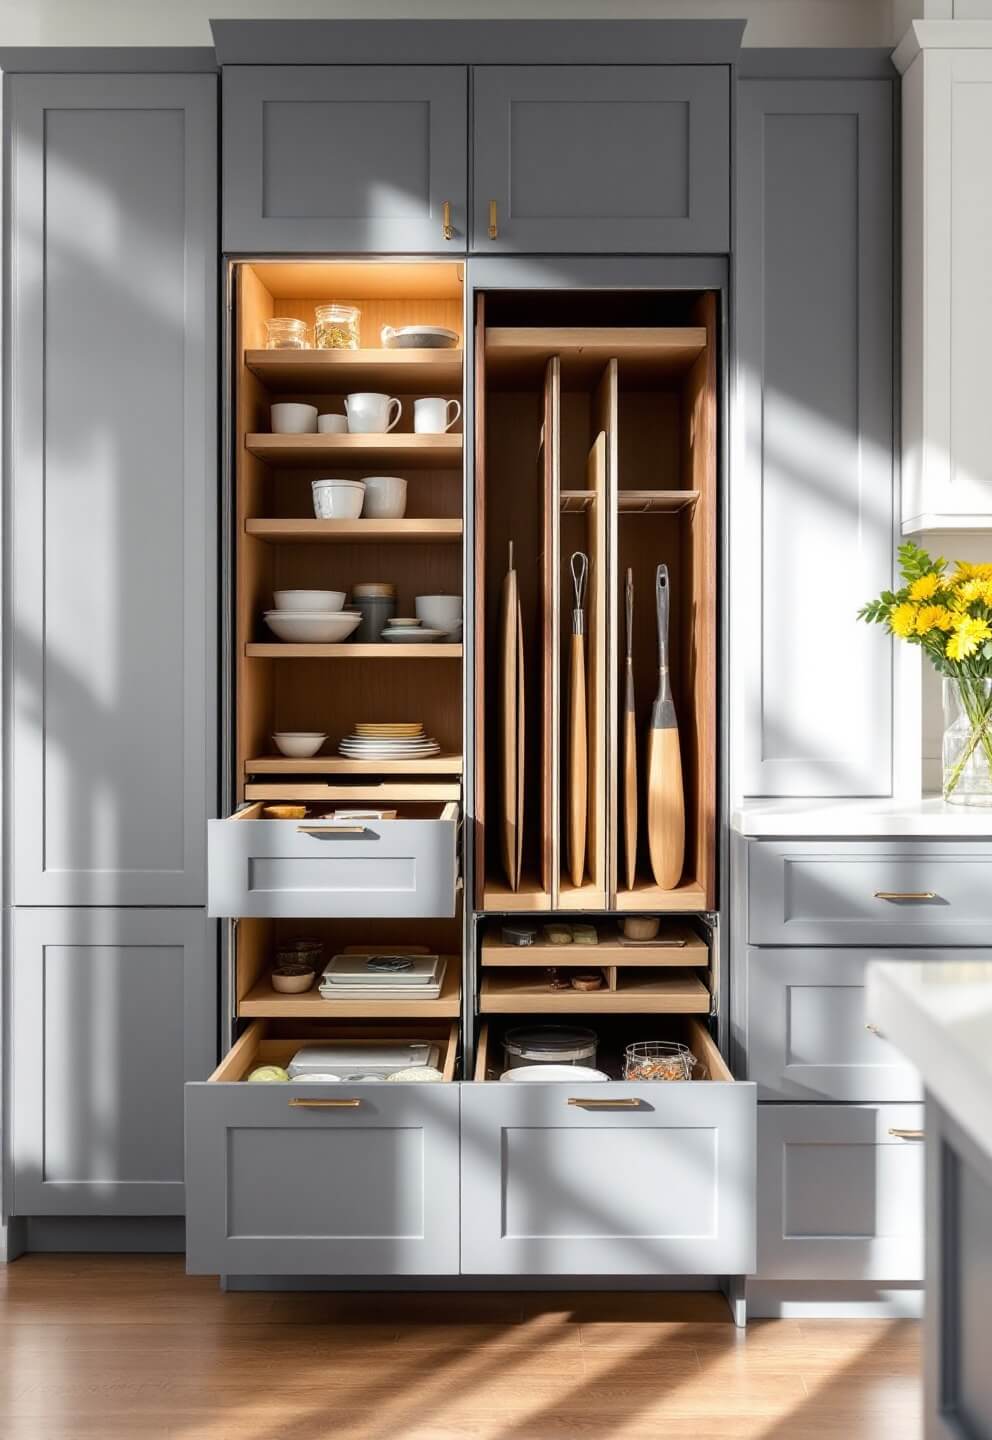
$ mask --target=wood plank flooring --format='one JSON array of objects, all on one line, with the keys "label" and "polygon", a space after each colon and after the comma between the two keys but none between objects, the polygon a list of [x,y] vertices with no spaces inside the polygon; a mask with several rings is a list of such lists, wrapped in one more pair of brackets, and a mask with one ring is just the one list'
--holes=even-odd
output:
[{"label": "wood plank flooring", "polygon": [[913,1321],[757,1321],[743,1335],[732,1327],[722,1296],[696,1294],[431,1295],[222,1294],[213,1279],[186,1278],[180,1256],[36,1256],[0,1268],[0,1437],[4,1440],[394,1440],[832,1440],[921,1440],[919,1328]]}]

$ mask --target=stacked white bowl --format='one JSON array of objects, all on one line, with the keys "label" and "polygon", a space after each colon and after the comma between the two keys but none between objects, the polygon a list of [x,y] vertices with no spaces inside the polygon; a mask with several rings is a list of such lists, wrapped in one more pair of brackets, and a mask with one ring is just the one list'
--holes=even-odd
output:
[{"label": "stacked white bowl", "polygon": [[349,638],[361,622],[361,616],[342,612],[346,597],[345,591],[303,590],[282,590],[274,592],[274,609],[264,612],[265,623],[280,640],[291,643],[339,643]]}]

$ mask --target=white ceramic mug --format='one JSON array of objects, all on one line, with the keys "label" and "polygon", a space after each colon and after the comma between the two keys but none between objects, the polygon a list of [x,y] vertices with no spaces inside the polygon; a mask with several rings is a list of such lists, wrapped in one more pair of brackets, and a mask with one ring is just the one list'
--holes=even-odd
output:
[{"label": "white ceramic mug", "polygon": [[[349,433],[386,433],[394,429],[402,413],[402,403],[398,398],[370,392],[360,392],[347,395],[345,403]],[[389,418],[394,406],[396,411],[392,419]]]},{"label": "white ceramic mug", "polygon": [[317,429],[320,434],[342,434],[348,432],[348,421],[346,416],[334,413],[320,414],[317,419]]},{"label": "white ceramic mug", "polygon": [[441,397],[424,397],[414,401],[414,429],[415,433],[436,434],[446,433],[457,422],[461,415],[461,404],[457,399],[447,400]]},{"label": "white ceramic mug", "polygon": [[407,500],[407,482],[405,478],[389,476],[364,476],[365,492],[363,515],[369,518],[380,519],[397,519],[404,517]]},{"label": "white ceramic mug", "polygon": [[294,402],[280,402],[270,406],[271,429],[273,434],[293,434],[314,433],[317,428],[317,406]]}]

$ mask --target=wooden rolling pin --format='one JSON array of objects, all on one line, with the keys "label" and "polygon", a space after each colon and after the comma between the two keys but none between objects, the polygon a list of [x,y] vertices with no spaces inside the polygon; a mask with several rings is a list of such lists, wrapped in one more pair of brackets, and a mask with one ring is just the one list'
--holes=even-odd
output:
[{"label": "wooden rolling pin", "polygon": [[677,888],[683,869],[685,837],[684,791],[677,719],[671,691],[668,660],[668,640],[670,589],[667,565],[659,564],[656,573],[656,600],[659,654],[659,689],[651,713],[647,750],[647,825],[651,866],[656,885],[666,890]]}]

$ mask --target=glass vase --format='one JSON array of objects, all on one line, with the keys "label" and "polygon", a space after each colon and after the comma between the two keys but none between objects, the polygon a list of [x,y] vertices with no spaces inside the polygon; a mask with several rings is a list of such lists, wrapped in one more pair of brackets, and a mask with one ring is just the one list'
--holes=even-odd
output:
[{"label": "glass vase", "polygon": [[956,804],[992,806],[992,679],[945,678],[943,684],[944,729],[943,740],[943,791],[945,801]]}]

